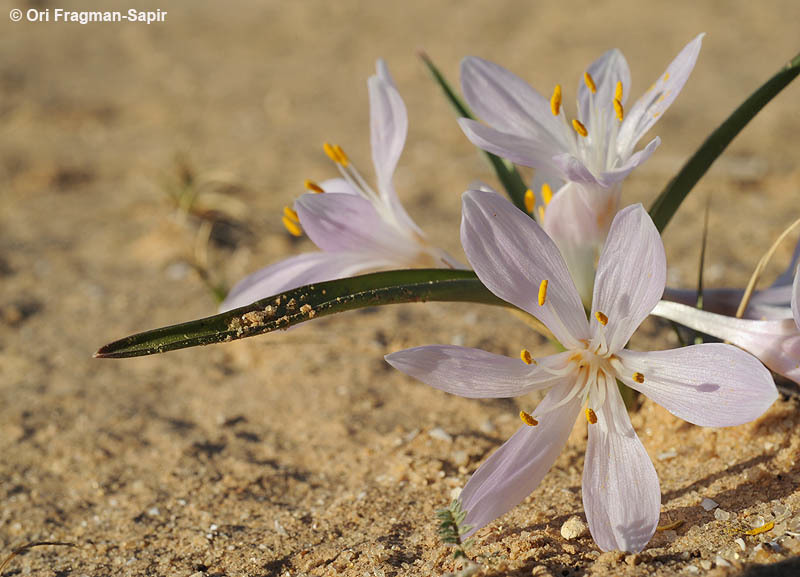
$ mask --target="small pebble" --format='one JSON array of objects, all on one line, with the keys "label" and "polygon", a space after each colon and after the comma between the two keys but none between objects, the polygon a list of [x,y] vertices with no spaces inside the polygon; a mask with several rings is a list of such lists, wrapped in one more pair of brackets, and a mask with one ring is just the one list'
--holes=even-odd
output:
[{"label": "small pebble", "polygon": [[716,566],[721,567],[730,567],[732,566],[730,562],[728,562],[725,558],[718,554],[715,558],[715,562]]},{"label": "small pebble", "polygon": [[156,517],[160,515],[160,511],[157,507],[153,507],[149,509],[148,508],[147,514],[152,517]]},{"label": "small pebble", "polygon": [[494,425],[491,421],[492,420],[485,420],[480,426],[481,433],[482,432],[487,434],[491,434],[496,431],[496,427]]},{"label": "small pebble", "polygon": [[697,566],[693,565],[688,565],[686,568],[686,572],[694,575],[699,574],[699,569]]},{"label": "small pebble", "polygon": [[710,511],[719,506],[719,504],[713,500],[707,497],[702,500],[700,504],[705,511]]},{"label": "small pebble", "polygon": [[577,515],[574,515],[565,521],[560,530],[562,537],[567,540],[571,540],[583,536],[587,534],[588,528],[585,522]]},{"label": "small pebble", "polygon": [[466,466],[469,462],[469,456],[466,451],[455,451],[452,456],[452,462],[457,466]]},{"label": "small pebble", "polygon": [[446,442],[450,443],[453,441],[453,437],[443,429],[440,427],[436,427],[428,432],[428,435],[432,438]]},{"label": "small pebble", "polygon": [[739,537],[740,538],[735,539],[735,542],[743,552],[746,550],[746,546],[745,542],[743,538]]},{"label": "small pebble", "polygon": [[462,487],[454,487],[450,492],[450,500],[454,500],[459,498],[462,491]]},{"label": "small pebble", "polygon": [[730,519],[731,516],[729,512],[724,510],[720,508],[717,508],[714,512],[714,516],[716,520],[722,521],[726,521]]},{"label": "small pebble", "polygon": [[701,568],[707,571],[711,569],[712,567],[712,563],[710,560],[704,559],[699,561],[699,565],[700,563]]},{"label": "small pebble", "polygon": [[641,555],[637,554],[631,554],[626,556],[625,561],[627,565],[631,566],[635,566],[640,564],[642,560],[642,559]]},{"label": "small pebble", "polygon": [[660,460],[666,460],[671,459],[677,456],[677,451],[673,450],[669,450],[658,454],[657,459]]}]

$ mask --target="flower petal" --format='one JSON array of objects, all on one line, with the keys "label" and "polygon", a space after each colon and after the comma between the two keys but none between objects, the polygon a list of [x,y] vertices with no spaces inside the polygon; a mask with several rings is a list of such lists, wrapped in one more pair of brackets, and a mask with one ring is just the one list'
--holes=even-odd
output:
[{"label": "flower petal", "polygon": [[[537,487],[564,447],[580,410],[583,399],[577,395],[563,405],[537,417],[539,424],[533,427],[524,425],[477,470],[462,491],[460,497],[463,509],[467,511],[465,524],[473,526],[468,536],[508,511],[523,500]],[[570,393],[574,383],[569,382],[553,388],[537,408],[537,413],[547,411]]]},{"label": "flower petal", "polygon": [[654,533],[659,520],[661,499],[659,481],[651,460],[633,428],[615,382],[609,380],[605,383],[606,389],[605,401],[597,412],[598,422],[589,426],[589,436],[584,465],[583,484],[583,504],[592,536],[599,547],[605,551],[615,550],[637,552],[644,548]]},{"label": "flower petal", "polygon": [[666,71],[644,95],[627,111],[617,139],[617,151],[621,157],[626,158],[632,151],[636,144],[652,126],[677,97],[688,79],[695,65],[701,46],[704,34],[700,34],[688,43],[669,65]]},{"label": "flower petal", "polygon": [[399,229],[386,221],[376,210],[373,204],[363,197],[350,194],[328,192],[321,194],[304,194],[294,202],[303,229],[311,240],[323,251],[349,251],[373,253],[385,259],[413,262],[422,247],[409,235],[402,234]]},{"label": "flower petal", "polygon": [[688,327],[731,343],[751,353],[772,370],[800,384],[800,332],[794,319],[774,320],[765,321],[742,319],[720,315],[673,302],[662,301],[653,309],[652,314],[674,321]]},{"label": "flower petal", "polygon": [[598,108],[612,110],[613,102],[615,95],[617,82],[622,82],[623,93],[622,100],[623,105],[627,99],[631,84],[630,70],[627,61],[618,49],[610,49],[588,67],[587,72],[591,75],[596,87],[596,93],[592,95],[585,82],[582,75],[579,81],[578,97],[579,111],[579,117],[587,126],[590,133],[595,133],[587,123],[590,118],[591,102],[593,101]]},{"label": "flower petal", "polygon": [[[593,323],[595,338],[603,332],[610,351],[620,350],[658,302],[664,290],[666,281],[666,258],[661,238],[650,217],[640,204],[629,206],[618,212],[611,225],[606,242],[599,260],[595,280],[591,319]],[[608,319],[608,325],[604,327],[595,320],[597,312],[602,312]]]},{"label": "flower petal", "polygon": [[520,396],[532,391],[552,386],[563,379],[543,370],[543,366],[565,366],[568,353],[562,353],[537,360],[538,365],[528,365],[521,360],[491,353],[478,349],[444,345],[431,345],[402,350],[385,356],[385,360],[393,367],[437,389],[453,394],[469,398],[506,398]]},{"label": "flower petal", "polygon": [[[619,376],[627,385],[641,392],[677,416],[696,425],[715,427],[735,426],[752,421],[761,416],[777,398],[777,391],[770,373],[754,356],[733,346],[719,343],[713,343],[685,347],[672,350],[648,352],[620,351],[618,355],[627,371]],[[641,383],[631,378],[636,371],[645,378]]]},{"label": "flower petal", "polygon": [[370,107],[370,120],[372,155],[379,186],[382,192],[386,185],[390,184],[398,161],[404,147],[408,128],[408,121],[406,108],[400,94],[394,86],[385,63],[379,59],[377,66],[378,73],[368,79],[368,84]]},{"label": "flower petal", "polygon": [[390,263],[371,258],[363,253],[339,253],[311,252],[288,258],[258,271],[244,278],[233,287],[219,307],[221,313],[232,309],[248,305],[258,300],[272,296],[291,289],[313,283],[342,278],[364,271],[385,266]]},{"label": "flower petal", "polygon": [[567,145],[559,121],[552,114],[549,100],[540,94],[523,80],[503,67],[478,57],[466,57],[461,64],[461,84],[465,99],[477,116],[499,131],[512,134],[528,136],[549,147],[565,150]]},{"label": "flower petal", "polygon": [[636,152],[629,156],[625,162],[620,166],[610,170],[602,172],[597,175],[598,182],[603,186],[612,186],[621,182],[636,168],[648,160],[659,146],[661,141],[660,137],[656,137],[648,143],[645,148]]},{"label": "flower petal", "polygon": [[796,324],[800,329],[800,309],[798,306],[798,300],[800,297],[800,274],[795,273],[794,279],[792,287],[791,302],[791,307],[792,313]]},{"label": "flower petal", "polygon": [[[461,229],[461,240],[469,261],[479,278],[494,294],[528,312],[546,324],[560,342],[568,349],[577,346],[579,340],[588,338],[588,325],[580,298],[559,250],[553,242],[535,221],[494,192],[468,191],[463,195],[463,213]],[[538,304],[538,295],[543,280],[548,280],[544,307]]]},{"label": "flower petal", "polygon": [[460,118],[458,123],[469,140],[476,146],[484,150],[523,166],[542,167],[546,168],[552,165],[551,159],[554,152],[553,146],[547,142],[543,142],[525,135],[504,132],[470,119]]}]

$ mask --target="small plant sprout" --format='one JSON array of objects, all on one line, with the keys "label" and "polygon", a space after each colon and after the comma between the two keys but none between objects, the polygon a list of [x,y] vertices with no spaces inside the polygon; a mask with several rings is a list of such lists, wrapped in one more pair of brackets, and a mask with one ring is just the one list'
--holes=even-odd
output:
[{"label": "small plant sprout", "polygon": [[220,307],[222,311],[230,310],[299,286],[355,275],[366,271],[396,268],[465,268],[443,250],[430,244],[422,230],[417,226],[401,205],[394,188],[392,178],[406,139],[408,122],[406,108],[384,62],[379,59],[376,74],[369,79],[371,137],[373,162],[377,179],[377,191],[369,185],[340,146],[327,143],[323,147],[326,154],[335,164],[341,177],[321,182],[305,181],[306,193],[296,200],[293,207],[284,207],[282,223],[292,236],[301,236],[304,232],[320,250],[288,258],[252,274],[236,284]]},{"label": "small plant sprout", "polygon": [[770,374],[755,357],[728,344],[702,344],[668,351],[636,352],[624,348],[634,331],[658,303],[666,282],[666,259],[659,233],[640,204],[622,209],[613,220],[598,266],[589,320],[557,247],[540,226],[500,196],[492,192],[470,191],[464,194],[461,238],[468,259],[487,289],[542,321],[566,350],[557,354],[528,360],[526,353],[514,359],[475,349],[452,346],[424,346],[386,355],[390,365],[441,390],[467,397],[496,398],[519,396],[535,390],[551,389],[534,411],[520,413],[524,426],[477,470],[461,493],[466,523],[473,526],[467,536],[508,511],[536,488],[563,448],[579,413],[590,423],[583,479],[583,503],[592,537],[602,550],[641,551],[658,526],[661,503],[659,483],[653,464],[633,429],[617,385],[617,380],[653,399],[675,415],[697,425],[717,427],[734,426],[751,421],[761,415],[778,396]]},{"label": "small plant sprout", "polygon": [[469,559],[466,551],[472,544],[472,539],[464,539],[464,535],[471,531],[472,526],[463,524],[467,513],[463,509],[459,499],[454,499],[447,508],[437,510],[436,515],[440,522],[438,532],[440,538],[443,543],[453,546],[454,550],[453,555],[454,559]]}]

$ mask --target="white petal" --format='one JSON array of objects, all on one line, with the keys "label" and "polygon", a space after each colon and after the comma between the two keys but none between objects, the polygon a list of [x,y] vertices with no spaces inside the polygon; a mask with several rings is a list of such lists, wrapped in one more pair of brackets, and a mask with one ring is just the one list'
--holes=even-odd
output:
[{"label": "white petal", "polygon": [[[626,60],[618,49],[611,49],[590,65],[587,71],[595,82],[597,92],[592,95],[585,83],[583,74],[579,81],[578,99],[579,107],[579,118],[586,124],[590,116],[590,104],[592,100],[599,109],[613,110],[613,102],[615,95],[617,82],[622,82],[623,92],[622,104],[626,102],[631,85],[631,74]],[[592,128],[587,124],[589,131],[593,133]]]},{"label": "white petal", "polygon": [[583,483],[583,504],[592,536],[599,547],[605,551],[615,550],[637,552],[644,548],[654,533],[659,521],[661,498],[658,477],[649,456],[632,427],[615,382],[608,382],[605,403],[597,412],[598,423],[589,425],[589,436],[584,466]]},{"label": "white petal", "polygon": [[[563,405],[537,417],[540,423],[533,427],[524,425],[477,470],[463,490],[460,497],[463,509],[468,511],[464,523],[473,527],[468,536],[508,511],[523,500],[537,487],[564,447],[581,408],[582,398],[577,395]],[[558,403],[570,393],[573,383],[553,388],[539,406],[535,415]]]},{"label": "white petal", "polygon": [[634,153],[627,158],[622,165],[613,169],[602,172],[597,175],[598,182],[603,186],[612,186],[621,182],[636,168],[650,158],[660,144],[660,137],[656,137],[648,143],[645,148]]},{"label": "white petal", "polygon": [[506,398],[520,396],[532,391],[553,386],[564,377],[556,377],[542,369],[551,365],[564,367],[568,353],[537,359],[538,365],[528,365],[521,360],[491,353],[478,349],[444,345],[431,345],[402,350],[385,356],[385,360],[395,368],[437,389],[468,398]]},{"label": "white petal", "polygon": [[662,301],[653,309],[652,314],[674,321],[688,327],[731,343],[751,353],[772,370],[800,384],[800,332],[794,319],[774,320],[765,321],[742,319],[715,314],[673,302]]},{"label": "white petal", "polygon": [[[666,261],[663,244],[658,231],[647,213],[639,203],[628,207],[618,212],[610,228],[606,242],[599,260],[595,281],[591,320],[595,338],[603,331],[610,351],[620,350],[658,302],[664,290],[666,281]],[[608,325],[604,328],[596,319],[595,312],[602,312],[608,319]]]},{"label": "white petal", "polygon": [[490,126],[485,125],[470,119],[460,118],[458,123],[469,140],[476,146],[484,150],[523,166],[542,167],[546,168],[553,165],[551,159],[553,154],[559,151],[551,145],[526,135],[520,135],[500,131]]},{"label": "white petal", "polygon": [[258,300],[272,296],[291,289],[313,283],[351,276],[364,271],[385,266],[389,263],[371,259],[363,253],[339,253],[311,252],[288,258],[258,271],[244,278],[233,287],[218,309],[222,312],[248,305]]},{"label": "white petal", "polygon": [[[719,343],[697,345],[664,351],[638,352],[624,350],[617,353],[627,372],[619,376],[627,385],[641,392],[677,416],[696,425],[715,427],[735,426],[752,421],[761,416],[777,398],[777,391],[770,373],[755,357],[733,346]],[[645,377],[641,384],[631,378],[636,371]]]},{"label": "white petal", "polygon": [[[468,191],[463,196],[463,215],[461,229],[461,240],[469,261],[479,278],[494,294],[528,312],[543,322],[566,348],[575,348],[579,340],[588,338],[588,325],[580,298],[561,255],[553,242],[535,221],[494,192]],[[548,281],[544,307],[538,304],[539,289],[543,279]]]},{"label": "white petal", "polygon": [[794,320],[799,328],[800,326],[800,308],[798,305],[798,300],[800,297],[800,275],[796,271],[792,287],[791,302],[791,308]]},{"label": "white petal", "polygon": [[501,132],[527,136],[552,148],[566,149],[566,145],[560,123],[552,114],[549,100],[540,94],[523,80],[501,66],[476,57],[468,57],[461,61],[461,81],[463,94],[468,104],[478,117]]},{"label": "white petal", "polygon": [[389,74],[383,62],[379,60],[378,75],[373,76],[368,80],[372,155],[380,190],[390,183],[406,139],[408,126],[407,111],[401,96],[392,83],[390,76],[388,81],[380,74],[382,63],[385,74]]},{"label": "white petal", "polygon": [[700,34],[685,46],[651,88],[627,111],[617,139],[617,148],[619,155],[623,158],[629,156],[636,144],[652,126],[677,97],[688,79],[693,69],[700,51],[702,39],[705,34]]}]

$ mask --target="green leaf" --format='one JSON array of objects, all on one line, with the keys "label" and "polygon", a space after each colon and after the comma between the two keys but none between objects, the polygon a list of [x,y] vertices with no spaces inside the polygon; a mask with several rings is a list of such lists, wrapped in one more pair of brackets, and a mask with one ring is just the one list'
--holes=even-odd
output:
[{"label": "green leaf", "polygon": [[716,159],[747,124],[754,118],[756,114],[800,73],[800,54],[798,54],[749,97],[712,133],[669,183],[652,205],[649,212],[659,231],[663,231],[672,217],[688,194]]},{"label": "green leaf", "polygon": [[[524,200],[527,187],[523,179],[514,165],[493,154],[483,151],[512,202],[521,210],[527,213]],[[420,57],[447,98],[459,116],[475,120],[474,116],[426,53],[420,52]]]},{"label": "green leaf", "polygon": [[356,309],[380,305],[416,302],[441,301],[468,302],[503,306],[518,310],[486,289],[472,271],[440,269],[416,269],[382,272],[319,283],[291,290],[244,307],[206,318],[144,332],[115,341],[99,349],[95,356],[102,358],[123,358],[150,355],[185,348],[240,339],[283,329],[317,318]]}]

